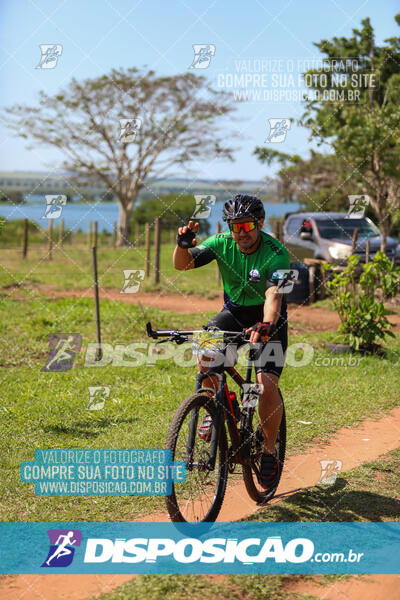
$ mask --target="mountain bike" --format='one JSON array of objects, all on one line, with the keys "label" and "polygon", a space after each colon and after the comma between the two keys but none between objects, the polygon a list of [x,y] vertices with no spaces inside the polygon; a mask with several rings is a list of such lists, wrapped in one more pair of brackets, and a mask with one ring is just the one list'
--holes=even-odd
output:
[{"label": "mountain bike", "polygon": [[[254,346],[250,345],[246,374],[246,379],[242,377],[234,367],[226,365],[227,360],[217,361],[216,357],[225,357],[227,348],[232,344],[238,346],[249,342],[246,332],[224,332],[219,330],[161,331],[153,330],[150,321],[146,326],[148,335],[153,339],[168,338],[155,344],[171,341],[180,345],[192,338],[195,342],[198,353],[212,357],[206,373],[197,373],[195,392],[181,402],[170,423],[165,447],[171,450],[173,460],[185,462],[186,468],[186,482],[172,482],[172,493],[166,496],[166,503],[170,519],[175,522],[211,522],[216,520],[223,502],[229,473],[233,473],[236,465],[240,465],[246,489],[250,497],[260,505],[269,501],[275,494],[281,475],[285,458],[286,440],[286,421],[283,400],[280,390],[283,412],[276,444],[276,449],[279,467],[275,487],[266,491],[260,484],[260,464],[264,435],[256,409],[261,385],[251,381],[256,352]],[[229,390],[226,374],[240,387],[240,405],[235,393]],[[207,415],[212,421],[211,433],[207,436],[202,435],[202,422]],[[217,389],[202,387],[203,380],[212,376],[218,383]]]}]

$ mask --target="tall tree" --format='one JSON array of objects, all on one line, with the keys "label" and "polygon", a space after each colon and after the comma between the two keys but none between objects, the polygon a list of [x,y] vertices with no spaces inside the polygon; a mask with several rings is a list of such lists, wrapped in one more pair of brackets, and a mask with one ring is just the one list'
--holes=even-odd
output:
[{"label": "tall tree", "polygon": [[[300,123],[310,129],[310,139],[315,139],[320,143],[330,144],[335,153],[325,155],[312,151],[309,159],[283,153],[270,148],[258,147],[254,151],[259,160],[267,164],[277,161],[281,166],[278,175],[281,192],[285,199],[296,199],[311,208],[314,204],[322,210],[331,210],[344,207],[348,195],[367,194],[380,227],[382,238],[381,250],[385,251],[387,237],[400,218],[400,37],[388,38],[383,46],[376,46],[374,32],[369,19],[364,19],[361,30],[354,29],[352,38],[334,37],[331,41],[325,40],[315,44],[325,56],[323,67],[310,70],[304,75],[306,83],[312,92],[306,102],[306,109]],[[400,14],[394,18],[400,25]]]},{"label": "tall tree", "polygon": [[203,77],[189,73],[159,78],[152,69],[146,72],[134,68],[113,70],[108,74],[79,82],[74,78],[66,88],[51,97],[42,90],[39,95],[39,106],[32,107],[17,105],[5,109],[4,118],[7,124],[17,135],[39,144],[59,148],[66,157],[60,167],[74,174],[74,180],[79,185],[97,179],[105,183],[108,192],[114,193],[119,202],[118,245],[126,245],[129,241],[129,213],[136,202],[141,189],[156,178],[173,174],[174,170],[203,159],[226,158],[232,160],[233,149],[224,144],[228,134],[220,132],[219,122],[235,108],[231,99],[225,92],[213,90]]},{"label": "tall tree", "polygon": [[[388,38],[382,46],[376,46],[373,28],[368,18],[362,21],[362,29],[353,29],[353,36],[323,40],[315,45],[326,55],[331,66],[329,73],[324,69],[317,69],[308,72],[310,87],[321,95],[326,88],[327,76],[329,89],[344,90],[344,98],[339,97],[323,100],[316,98],[308,100],[302,123],[311,130],[311,138],[330,143],[339,159],[346,164],[352,179],[361,190],[356,189],[353,193],[361,193],[370,195],[372,208],[377,216],[382,236],[381,250],[385,251],[387,238],[400,213],[400,37]],[[400,14],[394,18],[400,26]],[[336,57],[350,60],[338,62]],[[354,99],[354,91],[358,91],[358,98]],[[342,80],[341,87],[334,81]]]},{"label": "tall tree", "polygon": [[346,163],[334,154],[323,154],[311,149],[309,158],[303,158],[296,154],[291,155],[263,147],[257,147],[254,152],[260,161],[269,165],[277,161],[281,166],[277,174],[277,180],[279,195],[283,201],[296,201],[302,204],[307,210],[318,211],[335,211],[348,209],[348,195],[356,193],[355,189],[361,190],[361,186],[353,179],[348,171]]}]

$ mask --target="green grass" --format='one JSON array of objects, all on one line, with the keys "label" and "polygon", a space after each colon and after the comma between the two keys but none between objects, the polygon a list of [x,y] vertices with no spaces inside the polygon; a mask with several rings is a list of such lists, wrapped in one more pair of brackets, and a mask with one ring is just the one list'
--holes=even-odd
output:
[{"label": "green grass", "polygon": [[[0,287],[17,285],[30,288],[34,285],[43,284],[58,290],[80,289],[85,290],[93,285],[92,262],[92,254],[87,244],[64,244],[63,248],[55,248],[51,262],[47,258],[47,245],[30,247],[26,261],[22,259],[20,248],[2,249],[2,267],[0,271]],[[216,266],[214,262],[199,269],[195,269],[187,272],[175,270],[172,264],[172,256],[175,245],[165,243],[161,246],[160,265],[161,280],[159,284],[154,284],[154,248],[151,249],[151,275],[141,283],[140,291],[158,290],[172,294],[200,294],[206,296],[217,294],[220,289],[216,274]],[[109,288],[122,289],[124,281],[123,269],[143,269],[145,264],[145,247],[116,249],[100,246],[98,250],[98,262],[99,284],[101,288]]]},{"label": "green grass", "polygon": [[[38,361],[45,361],[48,353],[47,335],[65,332],[81,334],[84,345],[96,341],[94,318],[94,303],[92,299],[84,298],[68,298],[52,299],[31,291],[22,300],[15,300],[10,297],[0,295],[0,366],[11,367],[38,367]],[[194,316],[168,312],[143,306],[128,305],[121,302],[101,301],[102,342],[106,343],[126,343],[148,339],[145,334],[145,324],[149,319],[158,329],[191,328],[200,328],[213,313],[199,313]],[[84,364],[84,354],[82,351],[76,362],[79,367]]]},{"label": "green grass", "polygon": [[[33,460],[35,448],[141,448],[163,447],[169,422],[180,401],[194,389],[194,368],[177,367],[172,360],[143,368],[113,367],[83,367],[87,343],[95,341],[93,301],[83,299],[52,299],[32,290],[32,284],[43,284],[56,289],[87,289],[92,285],[91,256],[86,245],[65,245],[63,250],[55,250],[53,262],[45,259],[46,247],[30,248],[27,261],[20,259],[20,249],[2,250],[1,286],[9,286],[0,297],[0,378],[2,390],[0,407],[0,521],[128,521],[156,510],[164,510],[164,499],[147,497],[69,497],[55,498],[34,496],[33,484],[19,482],[20,461]],[[400,337],[389,341],[385,358],[363,357],[358,366],[318,366],[318,360],[328,359],[327,344],[335,338],[334,334],[309,332],[291,337],[290,342],[306,341],[315,347],[313,361],[304,367],[285,367],[281,380],[288,418],[288,454],[295,454],[304,450],[317,437],[320,441],[329,438],[339,427],[355,425],[367,417],[378,418],[398,405]],[[341,475],[332,487],[318,486],[263,509],[253,517],[259,521],[320,521],[329,520],[360,521],[399,520],[399,503],[393,499],[398,493],[399,451]],[[138,577],[100,599],[105,600],[175,600],[210,597],[234,600],[293,600],[300,597],[287,591],[286,584],[302,577],[233,575],[226,577],[152,575]],[[150,319],[157,328],[199,328],[213,313],[185,315],[115,302],[101,301],[103,341],[112,344],[145,341],[144,324]],[[170,262],[172,246],[163,245],[161,257],[162,281],[157,289],[170,293],[197,293],[214,298],[218,289],[214,264],[186,273],[175,271]],[[144,267],[143,249],[114,249],[100,247],[99,252],[99,273],[101,287],[122,289],[122,269]],[[48,355],[47,334],[68,332],[82,334],[82,351],[77,355],[73,370],[63,373],[41,373]],[[103,385],[112,389],[103,411],[86,411],[89,385]],[[141,290],[155,289],[151,278],[142,284]],[[314,305],[329,308],[330,300]],[[14,291],[25,299],[12,299]],[[316,578],[321,584],[332,578]],[[312,421],[309,426],[297,421]]]},{"label": "green grass", "polygon": [[98,600],[141,600],[145,598],[152,600],[202,600],[206,598],[214,598],[220,600],[301,600],[314,599],[314,596],[306,596],[288,592],[285,588],[286,583],[304,579],[300,576],[258,575],[233,575],[217,578],[201,575],[146,575],[137,577],[128,582],[111,592],[100,596]]},{"label": "green grass", "polygon": [[295,494],[252,515],[245,521],[282,522],[300,521],[305,522],[337,521],[342,522],[396,522],[400,521],[400,502],[397,498],[400,485],[400,447],[374,461],[363,464],[357,468],[340,474],[333,485],[325,485],[321,484]]},{"label": "green grass", "polygon": [[[175,410],[182,399],[194,391],[194,367],[179,367],[171,360],[139,368],[107,366],[103,367],[84,367],[87,343],[95,341],[92,301],[79,299],[51,299],[36,294],[32,299],[14,300],[3,298],[0,303],[0,377],[2,393],[0,403],[0,520],[35,521],[67,520],[110,521],[132,520],[157,508],[164,510],[163,498],[153,497],[70,497],[56,498],[35,496],[32,484],[22,483],[19,479],[19,465],[22,460],[33,460],[35,448],[152,448],[163,447],[169,423]],[[280,380],[286,404],[288,424],[288,454],[298,453],[309,445],[315,437],[326,439],[341,426],[352,426],[367,417],[377,418],[399,404],[400,372],[396,367],[400,353],[400,339],[391,342],[386,358],[364,357],[359,366],[316,366],[315,360],[330,357],[323,347],[327,339],[326,333],[293,337],[290,342],[304,340],[315,345],[314,360],[302,368],[286,366]],[[144,323],[150,319],[157,328],[198,328],[211,314],[184,315],[114,302],[103,301],[101,306],[103,325],[103,341],[112,345],[148,339],[144,334]],[[82,348],[71,371],[51,373],[41,372],[48,355],[48,333],[69,333],[82,334]],[[103,411],[86,411],[89,398],[88,387],[97,385],[110,386],[110,396]],[[297,421],[312,421],[309,426]]]},{"label": "green grass", "polygon": [[[333,486],[319,485],[259,511],[245,521],[283,522],[298,521],[316,522],[323,521],[400,521],[400,503],[396,498],[400,483],[400,448],[374,461],[370,462],[350,471],[342,473]],[[144,597],[153,600],[180,600],[181,598],[202,599],[204,595],[221,600],[300,600],[306,597],[287,590],[287,585],[298,581],[311,580],[322,585],[342,580],[348,577],[339,575],[320,576],[252,575],[233,575],[216,577],[193,575],[147,575],[137,577],[109,593],[102,595],[98,600],[139,600]]]},{"label": "green grass", "polygon": [[330,310],[334,310],[332,301],[333,300],[330,297],[319,300],[312,304],[312,307],[315,308],[322,308]]}]

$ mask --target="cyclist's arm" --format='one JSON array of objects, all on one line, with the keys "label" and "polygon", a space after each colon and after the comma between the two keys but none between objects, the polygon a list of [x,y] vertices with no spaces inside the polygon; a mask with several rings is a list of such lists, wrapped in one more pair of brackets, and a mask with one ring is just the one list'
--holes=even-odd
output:
[{"label": "cyclist's arm", "polygon": [[278,286],[279,281],[274,276],[276,271],[286,273],[290,268],[290,259],[289,254],[286,248],[282,248],[280,253],[276,255],[270,266],[271,274],[268,279],[265,294],[266,300],[264,306],[264,322],[271,322],[276,324],[279,318],[281,313],[283,294],[281,290]]},{"label": "cyclist's arm", "polygon": [[[265,299],[263,317],[264,323],[269,323],[276,324],[280,316],[282,301],[282,293],[279,292],[277,286],[269,286],[265,292]],[[246,333],[250,333],[250,343],[256,343],[260,341],[264,342],[270,339],[270,335],[262,335],[251,327],[246,329]]]},{"label": "cyclist's arm", "polygon": [[177,245],[174,252],[173,257],[173,264],[175,269],[180,270],[189,270],[194,268],[194,260],[190,250],[181,247]]},{"label": "cyclist's arm", "polygon": [[[199,226],[198,222],[194,223],[191,219],[187,226],[182,226],[178,228],[177,243],[173,256],[173,264],[175,269],[180,270],[188,270],[194,268],[195,265],[191,254],[188,247],[181,247],[184,246],[190,246],[194,247],[196,244],[196,236]],[[190,239],[185,239],[188,235]]]},{"label": "cyclist's arm", "polygon": [[[216,235],[213,235],[205,240],[197,246],[193,247],[188,250],[188,256],[185,261],[187,261],[181,269],[188,269],[197,268],[205,265],[217,258],[217,253],[216,249],[217,243]],[[176,249],[177,258],[179,256],[177,250],[184,250],[178,247]]]},{"label": "cyclist's arm", "polygon": [[176,247],[173,258],[174,266],[177,270],[188,270],[200,267],[207,264],[216,258],[213,250],[208,247],[203,247],[202,243],[199,247],[188,249],[184,249],[177,246]]},{"label": "cyclist's arm", "polygon": [[270,322],[276,324],[279,318],[281,312],[282,300],[283,294],[279,292],[277,286],[271,286],[266,290],[265,294],[266,300],[264,306],[264,322]]}]

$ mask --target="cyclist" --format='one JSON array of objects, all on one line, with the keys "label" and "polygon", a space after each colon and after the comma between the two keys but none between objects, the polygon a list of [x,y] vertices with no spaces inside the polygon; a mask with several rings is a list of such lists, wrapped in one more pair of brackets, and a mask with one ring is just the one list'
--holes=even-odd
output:
[{"label": "cyclist", "polygon": [[[289,252],[279,241],[262,231],[265,215],[263,204],[257,197],[239,194],[223,205],[223,220],[228,223],[229,231],[211,236],[196,247],[196,236],[200,224],[189,221],[187,226],[179,227],[173,259],[174,267],[179,270],[187,270],[200,267],[216,259],[222,277],[224,292],[224,304],[222,310],[206,324],[206,328],[213,327],[227,331],[238,331],[245,328],[250,335],[250,343],[260,344],[260,361],[256,363],[257,383],[262,384],[263,390],[259,397],[259,414],[265,438],[261,461],[261,486],[267,490],[274,487],[278,471],[278,463],[275,451],[275,444],[282,416],[282,404],[278,390],[278,382],[282,371],[287,344],[287,322],[286,301],[278,285],[283,271],[288,271],[290,267]],[[211,433],[212,424],[210,415],[207,422],[203,422],[199,432],[203,436],[208,425]],[[203,373],[208,370],[201,359],[198,367]],[[214,387],[209,379],[203,382],[203,386]],[[273,352],[272,360],[267,356]]]}]

